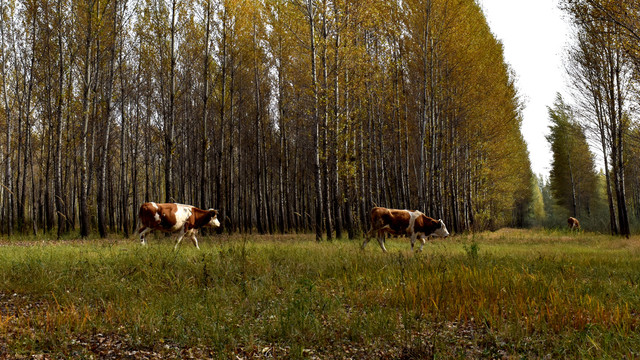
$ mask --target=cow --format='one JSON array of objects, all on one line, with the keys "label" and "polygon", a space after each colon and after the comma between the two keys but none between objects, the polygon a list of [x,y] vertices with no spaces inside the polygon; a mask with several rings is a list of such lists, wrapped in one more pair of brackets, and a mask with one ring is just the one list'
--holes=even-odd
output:
[{"label": "cow", "polygon": [[568,220],[567,219],[569,229],[571,230],[575,229],[578,230],[580,229],[580,225],[578,220],[577,219],[573,217],[569,217]]},{"label": "cow", "polygon": [[176,249],[185,235],[190,237],[195,246],[199,249],[198,242],[196,238],[196,230],[202,227],[211,227],[215,228],[220,226],[220,222],[217,218],[218,213],[215,209],[203,210],[191,205],[187,205],[174,203],[162,203],[148,202],[141,205],[138,216],[140,227],[138,230],[139,237],[142,245],[146,245],[145,237],[147,233],[157,230],[169,233],[179,233],[174,249]]},{"label": "cow", "polygon": [[447,237],[449,233],[443,221],[431,218],[416,210],[407,210],[389,209],[381,207],[374,207],[371,211],[371,229],[365,234],[365,239],[361,247],[362,250],[369,241],[371,237],[375,234],[380,246],[384,252],[387,252],[384,242],[386,233],[402,236],[409,236],[411,239],[411,247],[413,251],[416,239],[420,237],[421,243],[420,250],[421,252],[425,243],[425,238],[430,236]]}]

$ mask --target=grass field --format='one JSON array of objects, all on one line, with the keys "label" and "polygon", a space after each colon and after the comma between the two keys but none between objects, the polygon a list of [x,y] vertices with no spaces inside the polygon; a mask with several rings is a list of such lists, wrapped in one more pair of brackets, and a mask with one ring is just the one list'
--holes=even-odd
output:
[{"label": "grass field", "polygon": [[361,252],[360,241],[341,240],[317,243],[311,235],[256,236],[248,235],[202,237],[200,251],[185,243],[174,253],[170,240],[158,236],[143,248],[134,240],[55,241],[44,239],[0,240],[0,353],[6,357],[73,358],[402,358],[640,358],[640,237],[627,239],[594,234],[505,229],[492,233],[456,236],[426,244],[424,252],[411,253],[408,239],[387,239],[388,253],[384,255],[374,240]]}]

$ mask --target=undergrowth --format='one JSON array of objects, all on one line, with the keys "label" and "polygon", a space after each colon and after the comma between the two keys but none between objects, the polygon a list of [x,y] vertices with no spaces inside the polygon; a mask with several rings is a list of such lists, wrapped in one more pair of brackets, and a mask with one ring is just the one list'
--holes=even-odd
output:
[{"label": "undergrowth", "polygon": [[201,251],[183,244],[176,252],[169,241],[152,241],[144,248],[134,241],[96,241],[43,243],[40,239],[0,247],[0,350],[8,354],[48,354],[59,357],[89,356],[93,351],[86,340],[101,335],[117,338],[120,347],[177,353],[192,348],[206,349],[208,356],[223,358],[234,356],[259,357],[266,348],[276,357],[382,357],[407,358],[454,357],[489,358],[509,356],[602,358],[637,357],[640,344],[638,332],[640,304],[640,240],[597,235],[524,231],[503,231],[432,241],[423,252],[410,252],[407,239],[388,239],[388,255],[372,246],[359,250],[360,241],[315,242],[312,236],[222,236],[201,239]]}]

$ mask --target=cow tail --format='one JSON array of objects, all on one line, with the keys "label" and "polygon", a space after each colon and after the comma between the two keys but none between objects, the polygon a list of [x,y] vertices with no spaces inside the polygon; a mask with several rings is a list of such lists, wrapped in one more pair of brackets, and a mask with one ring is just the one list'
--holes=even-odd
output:
[{"label": "cow tail", "polygon": [[134,234],[139,238],[140,234],[140,231],[142,223],[140,211],[138,211],[138,213],[135,230]]},{"label": "cow tail", "polygon": [[138,214],[137,219],[135,226],[135,232],[133,232],[138,238],[139,236],[140,225],[141,223],[140,217]]}]

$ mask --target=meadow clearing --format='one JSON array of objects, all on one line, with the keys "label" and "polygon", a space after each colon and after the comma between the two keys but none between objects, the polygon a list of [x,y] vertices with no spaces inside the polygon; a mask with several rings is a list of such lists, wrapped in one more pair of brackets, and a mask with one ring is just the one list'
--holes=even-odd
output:
[{"label": "meadow clearing", "polygon": [[171,240],[160,236],[149,237],[149,245],[142,248],[135,239],[54,240],[25,238],[0,241],[0,354],[6,358],[341,358],[629,358],[640,357],[640,237],[625,238],[562,231],[505,229],[494,232],[454,236],[429,242],[423,252],[411,252],[408,239],[387,239],[388,254],[382,253],[375,240],[360,250],[362,239],[315,242],[313,235],[217,235],[200,238],[200,251],[185,243],[175,252]]}]

